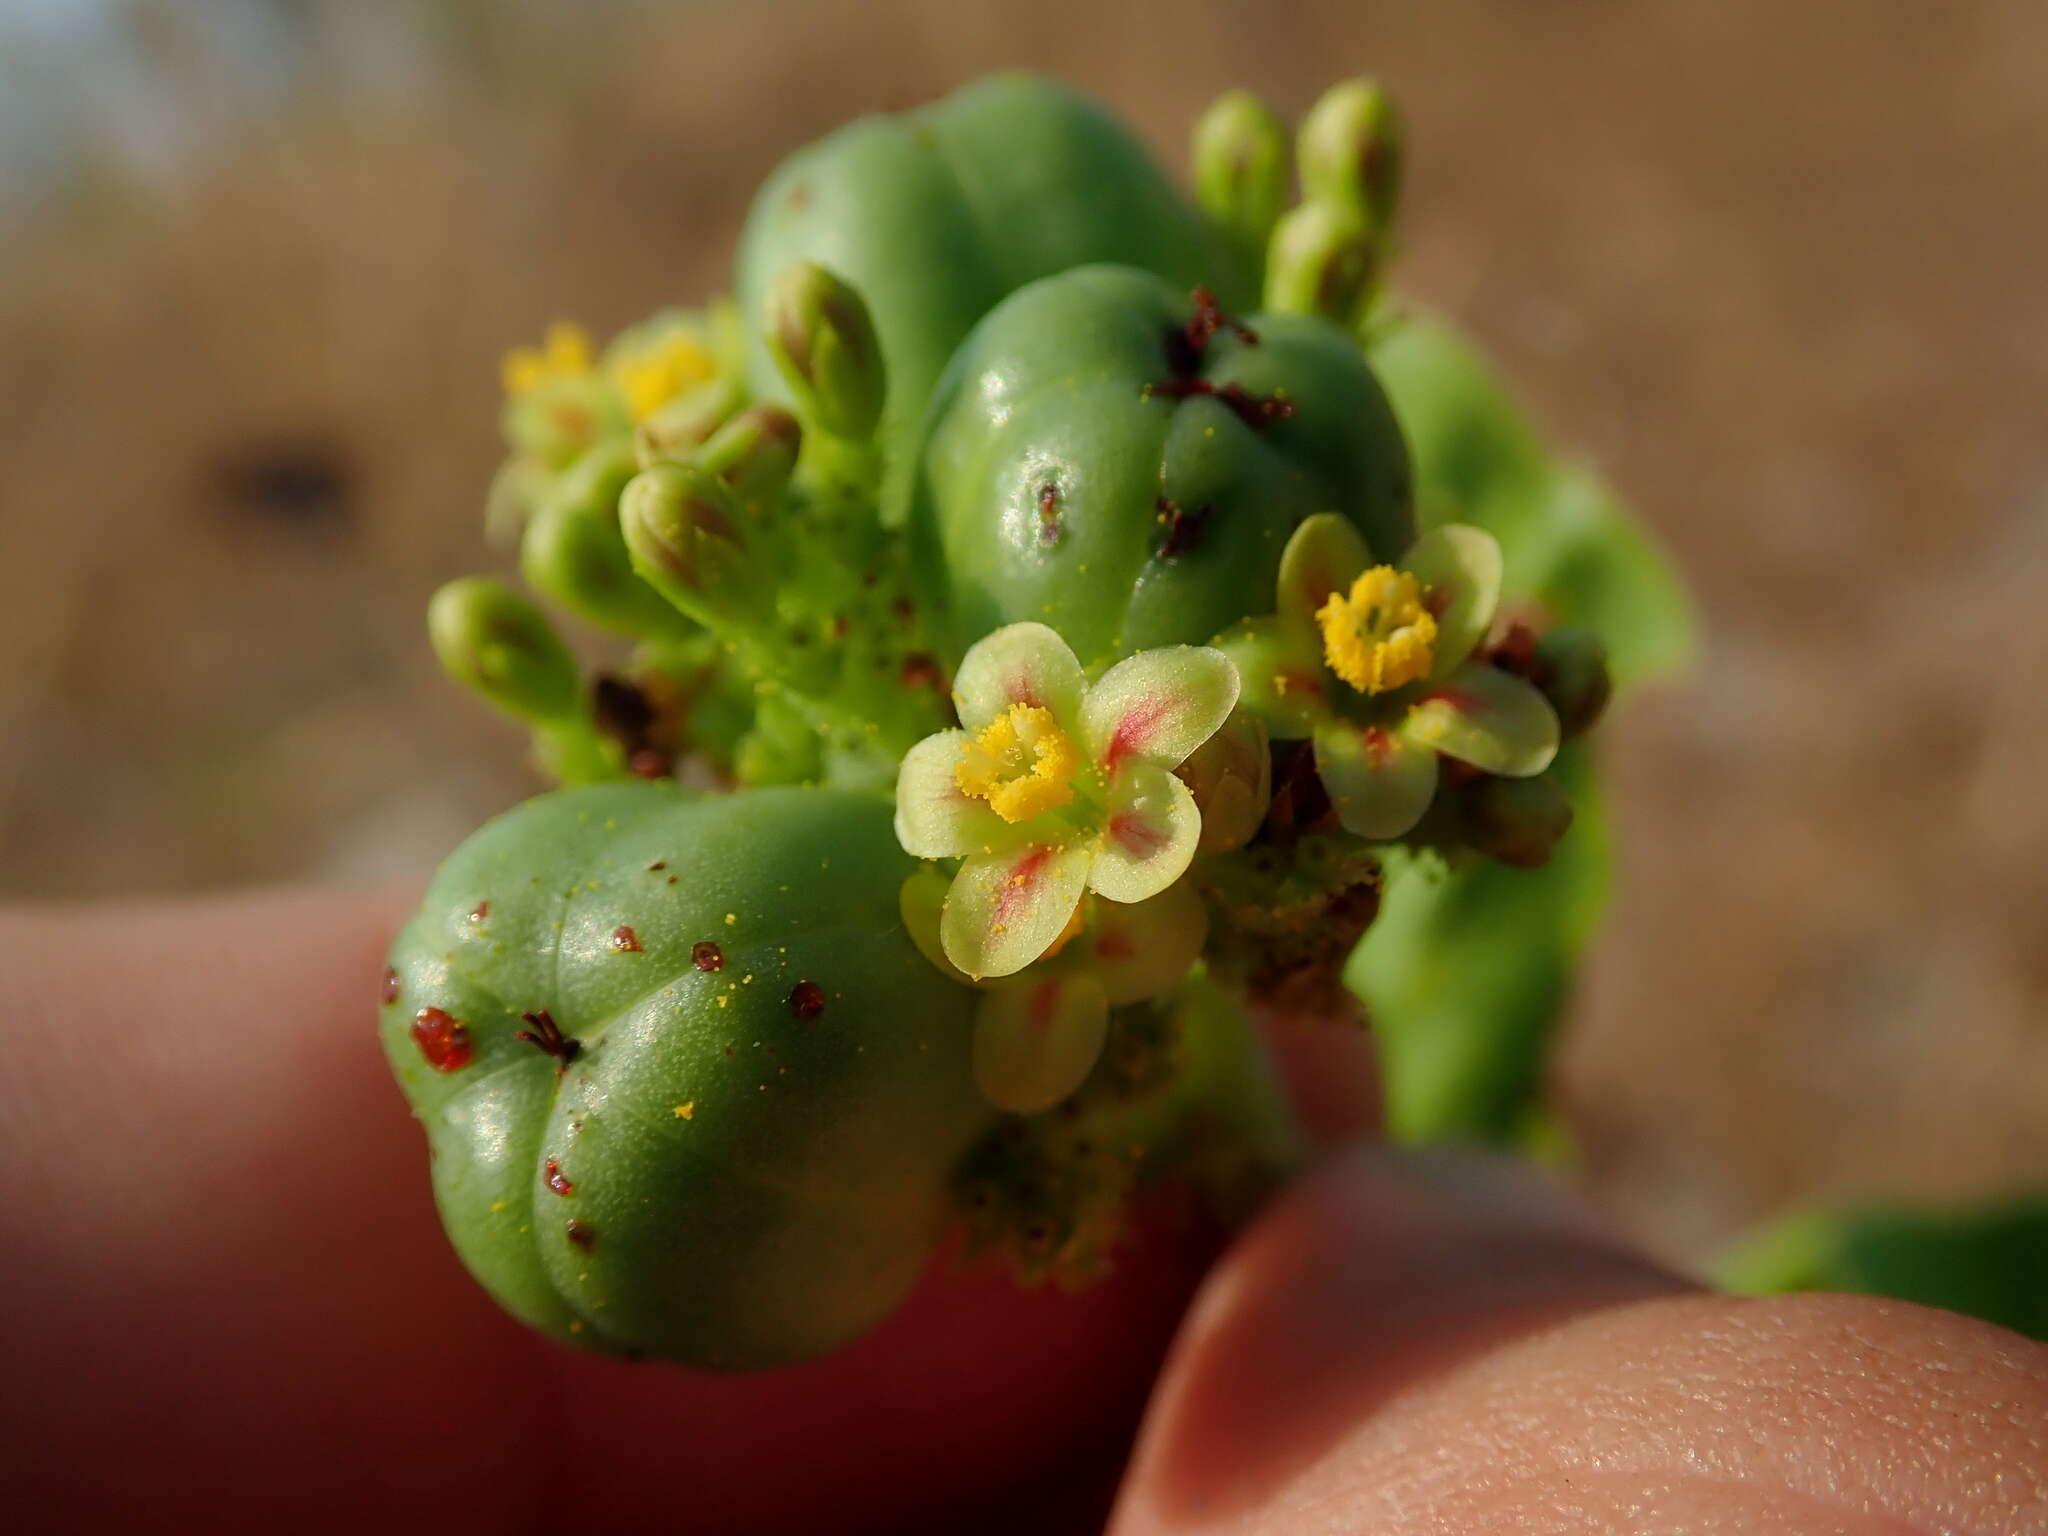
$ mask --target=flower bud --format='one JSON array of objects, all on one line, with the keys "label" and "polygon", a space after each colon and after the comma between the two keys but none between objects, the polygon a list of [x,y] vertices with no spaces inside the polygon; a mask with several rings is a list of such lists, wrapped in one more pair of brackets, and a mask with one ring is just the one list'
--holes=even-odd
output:
[{"label": "flower bud", "polygon": [[797,420],[786,411],[773,405],[751,405],[720,427],[692,457],[693,463],[719,477],[730,488],[739,507],[750,515],[759,515],[779,500],[794,470],[803,434]]},{"label": "flower bud", "polygon": [[635,571],[679,610],[710,626],[721,627],[773,613],[773,588],[748,550],[742,515],[729,489],[712,472],[693,464],[663,464],[637,474],[622,491],[619,506],[620,527]]},{"label": "flower bud", "polygon": [[674,635],[686,630],[673,610],[635,576],[620,536],[617,512],[619,495],[633,472],[634,459],[622,438],[583,456],[550,486],[537,505],[521,540],[521,570],[529,586],[593,623],[640,637]]},{"label": "flower bud", "polygon": [[1547,772],[1528,778],[1484,777],[1467,786],[1462,797],[1468,843],[1479,851],[1503,863],[1526,869],[1544,865],[1573,820],[1573,806],[1555,775]]},{"label": "flower bud", "polygon": [[1182,763],[1175,773],[1189,787],[1202,818],[1199,849],[1209,852],[1240,848],[1250,841],[1264,821],[1271,800],[1271,762],[1266,725],[1256,717],[1240,710],[1233,712],[1221,729]]},{"label": "flower bud", "polygon": [[446,673],[503,712],[534,723],[551,723],[574,716],[581,704],[576,665],[543,613],[499,580],[477,576],[450,581],[435,593],[428,606],[430,641]]},{"label": "flower bud", "polygon": [[1369,230],[1382,236],[1393,224],[1402,178],[1402,137],[1398,117],[1389,99],[1375,81],[1357,79],[1332,87],[1317,102],[1300,125],[1297,148],[1301,180],[1307,200],[1341,204],[1362,215]]},{"label": "flower bud", "polygon": [[1263,251],[1284,206],[1289,168],[1289,151],[1285,126],[1271,108],[1251,92],[1239,89],[1221,95],[1197,121],[1191,154],[1198,202],[1212,219],[1241,238],[1253,251]]},{"label": "flower bud", "polygon": [[1604,641],[1588,630],[1566,627],[1551,631],[1536,644],[1536,680],[1558,716],[1561,736],[1567,739],[1583,734],[1595,724],[1611,698],[1612,684]]},{"label": "flower bud", "polygon": [[663,405],[638,425],[633,436],[637,464],[644,470],[660,463],[685,461],[738,410],[745,396],[737,379],[727,377],[705,384]]},{"label": "flower bud", "polygon": [[1313,200],[1289,211],[1275,227],[1268,251],[1264,307],[1269,311],[1316,314],[1341,324],[1350,320],[1371,288],[1378,271],[1379,251],[1362,214],[1345,204]]},{"label": "flower bud", "polygon": [[881,348],[866,306],[857,292],[830,271],[812,261],[787,268],[770,288],[766,318],[768,347],[809,425],[837,438],[861,439],[872,435],[879,420],[886,383]]}]

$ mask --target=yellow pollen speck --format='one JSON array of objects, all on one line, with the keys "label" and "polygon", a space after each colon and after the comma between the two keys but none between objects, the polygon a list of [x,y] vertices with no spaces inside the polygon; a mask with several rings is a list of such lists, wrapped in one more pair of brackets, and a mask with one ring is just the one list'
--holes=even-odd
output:
[{"label": "yellow pollen speck", "polygon": [[1389,691],[1426,676],[1435,658],[1436,619],[1423,605],[1421,588],[1411,573],[1380,565],[1360,574],[1347,593],[1333,592],[1316,613],[1324,641],[1325,660],[1336,675],[1359,692],[1374,694]]},{"label": "yellow pollen speck", "polygon": [[493,1214],[504,1212],[508,1207],[508,1203],[502,1200],[491,1202],[489,1209]]},{"label": "yellow pollen speck", "polygon": [[568,1326],[569,1330],[572,1334],[579,1334],[584,1331],[585,1325],[583,1321],[579,1319],[571,1319]]},{"label": "yellow pollen speck", "polygon": [[726,925],[732,925],[736,923],[736,914],[729,912],[724,916],[724,921]]},{"label": "yellow pollen speck", "polygon": [[506,353],[501,364],[501,382],[506,396],[516,398],[529,394],[554,378],[571,378],[590,372],[592,355],[588,334],[579,326],[565,322],[557,322],[549,327],[541,347],[516,347]]},{"label": "yellow pollen speck", "polygon": [[673,1112],[674,1116],[686,1120],[694,1119],[694,1101],[689,1101],[675,1106]]},{"label": "yellow pollen speck", "polygon": [[730,993],[719,993],[716,998],[718,1006],[722,1008],[728,1005],[730,998]]},{"label": "yellow pollen speck", "polygon": [[964,794],[987,801],[995,812],[1007,822],[1016,823],[1067,804],[1074,799],[1073,779],[1080,766],[1079,754],[1048,709],[1017,703],[994,719],[962,749],[954,780]]}]

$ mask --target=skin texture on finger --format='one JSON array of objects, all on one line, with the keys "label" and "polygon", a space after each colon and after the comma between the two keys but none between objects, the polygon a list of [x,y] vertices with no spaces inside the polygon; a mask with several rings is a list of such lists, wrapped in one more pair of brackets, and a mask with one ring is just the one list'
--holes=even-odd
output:
[{"label": "skin texture on finger", "polygon": [[1838,1296],[1742,1300],[1701,1295],[1622,1250],[1529,1177],[1439,1166],[1427,1183],[1375,1153],[1342,1157],[1270,1211],[1209,1278],[1162,1378],[1112,1528],[1113,1536],[1189,1531],[1256,1533],[1484,1533],[1691,1532],[2048,1532],[2048,1350],[1984,1324],[1907,1305]]},{"label": "skin texture on finger", "polygon": [[1060,1489],[1099,1516],[1155,1368],[1214,1238],[1186,1228],[1147,1233],[1106,1282],[1073,1295],[1020,1290],[990,1268],[937,1263],[911,1301],[876,1334],[830,1359],[762,1376],[724,1377],[588,1358],[532,1334],[500,1313],[454,1259],[431,1203],[424,1146],[375,1044],[374,1012],[386,941],[408,906],[406,898],[277,893],[156,908],[0,914],[0,973],[9,979],[8,1072],[0,1075],[0,1122],[9,1132],[8,1307],[0,1316],[11,1426],[0,1460],[10,1519],[29,1529],[195,1529],[262,1515],[305,1531],[384,1528],[506,1532],[658,1525],[741,1531],[956,1530],[962,1508],[999,1513],[975,1529],[1038,1529],[1033,1490]]}]

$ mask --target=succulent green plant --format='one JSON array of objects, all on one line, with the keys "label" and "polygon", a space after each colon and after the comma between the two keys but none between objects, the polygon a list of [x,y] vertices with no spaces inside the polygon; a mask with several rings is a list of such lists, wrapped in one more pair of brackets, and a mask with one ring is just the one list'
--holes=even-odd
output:
[{"label": "succulent green plant", "polygon": [[762,1368],[831,1351],[882,1319],[956,1228],[1025,1279],[1080,1280],[1113,1260],[1125,1211],[1150,1181],[1189,1184],[1223,1220],[1241,1219],[1301,1153],[1250,1021],[1255,1009],[1349,1014],[1347,979],[1381,1033],[1395,1131],[1511,1135],[1531,1114],[1546,1034],[1597,904],[1604,858],[1583,744],[1612,687],[1668,665],[1682,645],[1656,556],[1580,470],[1555,468],[1456,343],[1387,295],[1403,136],[1379,88],[1349,81],[1309,112],[1294,147],[1304,198],[1286,207],[1291,146],[1277,113],[1238,91],[1197,126],[1192,202],[1105,111],[1054,82],[1005,75],[903,116],[861,120],[794,156],[763,185],[739,249],[738,304],[666,311],[599,348],[571,326],[506,359],[506,463],[490,495],[490,525],[518,537],[526,585],[614,650],[589,680],[545,613],[501,582],[465,577],[435,596],[429,633],[448,674],[531,733],[538,766],[565,786],[491,823],[453,855],[394,949],[382,1025],[391,1065],[428,1134],[443,1221],[472,1273],[516,1316],[582,1347],[722,1369]]}]

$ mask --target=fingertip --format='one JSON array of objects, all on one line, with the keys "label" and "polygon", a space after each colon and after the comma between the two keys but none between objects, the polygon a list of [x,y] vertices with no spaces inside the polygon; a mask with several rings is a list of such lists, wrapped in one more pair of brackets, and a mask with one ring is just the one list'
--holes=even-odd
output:
[{"label": "fingertip", "polygon": [[1113,1528],[1121,1536],[1195,1528],[1227,1528],[1267,1507],[1292,1480],[1330,1453],[1355,1426],[1387,1411],[1415,1388],[1528,1333],[1586,1313],[1683,1291],[1685,1284],[1617,1243],[1586,1210],[1531,1170],[1455,1153],[1403,1160],[1376,1148],[1343,1152],[1295,1189],[1257,1224],[1212,1273],[1192,1309],[1158,1386]]}]

